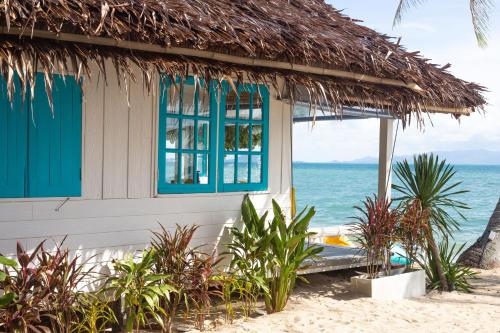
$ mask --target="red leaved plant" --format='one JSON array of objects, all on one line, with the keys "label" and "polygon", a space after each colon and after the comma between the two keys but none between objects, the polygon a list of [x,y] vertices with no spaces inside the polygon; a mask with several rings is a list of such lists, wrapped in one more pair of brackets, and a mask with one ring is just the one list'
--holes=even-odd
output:
[{"label": "red leaved plant", "polygon": [[360,248],[366,253],[367,263],[367,273],[369,279],[377,278],[382,266],[386,274],[390,274],[391,264],[390,260],[391,256],[391,247],[397,239],[397,230],[399,217],[399,213],[395,210],[390,210],[391,201],[384,198],[378,198],[375,194],[373,198],[367,197],[363,204],[363,207],[354,207],[362,214],[352,218],[356,220],[351,229]]},{"label": "red leaved plant", "polygon": [[62,249],[63,241],[57,244],[55,250],[49,251],[44,248],[45,241],[41,242],[31,253],[27,252],[18,241],[17,246],[17,259],[18,265],[9,269],[4,269],[5,277],[0,283],[0,289],[3,293],[13,295],[9,303],[0,305],[0,328],[8,332],[61,332],[66,331],[71,325],[74,315],[72,307],[76,302],[78,297],[78,287],[89,273],[84,268],[85,263],[79,263],[79,257],[70,258],[69,249]]}]

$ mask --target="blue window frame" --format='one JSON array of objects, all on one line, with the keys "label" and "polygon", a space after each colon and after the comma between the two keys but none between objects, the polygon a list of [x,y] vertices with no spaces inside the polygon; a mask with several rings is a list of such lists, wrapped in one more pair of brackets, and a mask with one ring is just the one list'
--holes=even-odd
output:
[{"label": "blue window frame", "polygon": [[[0,79],[0,198],[81,196],[81,125],[82,117],[81,110],[82,106],[80,86],[73,76],[54,75],[52,91],[53,111],[49,105],[49,100],[45,90],[43,74],[37,74],[33,103],[29,102],[30,96],[26,96],[26,101],[22,103],[22,99],[17,93],[12,104],[7,98],[5,81]],[[19,86],[17,77],[15,85]]]},{"label": "blue window frame", "polygon": [[212,82],[206,90],[204,80],[196,80],[192,76],[182,80],[177,77],[175,85],[168,76],[163,76],[161,80],[160,99],[158,159],[158,194],[177,193],[215,192],[215,158],[217,113],[216,108],[216,91]]},{"label": "blue window frame", "polygon": [[219,139],[219,161],[218,190],[223,192],[238,191],[259,191],[267,189],[268,179],[269,99],[269,91],[265,86],[253,84],[239,84],[235,89],[224,81],[222,92],[220,106]]}]

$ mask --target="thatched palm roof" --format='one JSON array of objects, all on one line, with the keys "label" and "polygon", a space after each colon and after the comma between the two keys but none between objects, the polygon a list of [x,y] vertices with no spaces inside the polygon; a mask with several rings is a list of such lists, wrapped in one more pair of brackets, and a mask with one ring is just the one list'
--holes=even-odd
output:
[{"label": "thatched palm roof", "polygon": [[[1,3],[0,64],[3,76],[9,77],[9,67],[15,67],[29,81],[31,67],[36,60],[43,70],[48,70],[50,66],[58,66],[70,59],[68,66],[86,66],[91,59],[102,63],[102,58],[113,58],[119,72],[128,72],[131,61],[139,65],[149,85],[153,72],[161,71],[174,75],[194,72],[207,78],[218,78],[248,75],[255,80],[276,83],[276,77],[283,77],[292,95],[298,85],[305,87],[313,102],[327,102],[334,106],[343,104],[385,108],[406,120],[409,110],[414,112],[443,110],[458,114],[458,109],[467,109],[471,111],[483,105],[482,87],[456,78],[445,70],[430,63],[416,52],[410,53],[390,38],[361,25],[320,0],[67,0],[9,0]],[[245,63],[234,61],[238,57],[256,59],[260,61]],[[287,67],[273,64],[291,63],[303,66]],[[109,40],[133,42],[126,44],[105,42]],[[154,48],[140,47],[132,51],[140,43]],[[212,57],[213,53],[232,57]],[[91,39],[73,38],[83,35]],[[341,73],[356,73],[352,77]],[[48,41],[42,38],[61,39]],[[47,31],[58,33],[51,36]],[[368,80],[359,74],[372,78]]]}]

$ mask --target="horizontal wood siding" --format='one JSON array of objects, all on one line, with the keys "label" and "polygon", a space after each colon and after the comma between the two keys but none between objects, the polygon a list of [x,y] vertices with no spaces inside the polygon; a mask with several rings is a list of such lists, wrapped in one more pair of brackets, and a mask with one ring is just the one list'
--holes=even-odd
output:
[{"label": "horizontal wood siding", "polygon": [[[119,258],[128,253],[143,249],[149,242],[152,230],[159,230],[159,223],[173,231],[176,225],[200,225],[192,245],[203,245],[206,251],[220,251],[228,239],[228,228],[239,222],[243,193],[222,193],[155,196],[155,159],[157,103],[155,94],[145,94],[140,78],[138,83],[128,82],[128,94],[124,83],[119,87],[115,76],[110,73],[107,87],[102,77],[97,80],[97,75],[83,84],[82,197],[64,202],[66,198],[38,199],[0,199],[0,253],[13,256],[17,239],[30,250],[45,238],[49,248],[66,236],[65,245],[83,258],[91,258],[91,262],[105,264],[113,258]],[[283,115],[283,104],[275,99],[276,93],[271,89],[269,157],[269,191],[252,193],[252,200],[261,212],[271,207],[271,199],[276,199],[285,209],[289,208],[289,176],[290,160],[287,152],[288,139],[289,115]],[[283,172],[288,179],[283,179]]]}]

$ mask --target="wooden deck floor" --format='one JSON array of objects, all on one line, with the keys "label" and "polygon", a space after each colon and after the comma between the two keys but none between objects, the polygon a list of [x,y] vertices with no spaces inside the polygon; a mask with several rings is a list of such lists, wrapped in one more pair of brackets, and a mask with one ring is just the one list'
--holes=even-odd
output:
[{"label": "wooden deck floor", "polygon": [[303,268],[299,269],[299,274],[302,275],[316,273],[339,270],[366,266],[366,260],[363,252],[359,248],[334,246],[321,244],[324,249],[319,255],[320,259],[308,260],[305,262]]}]

